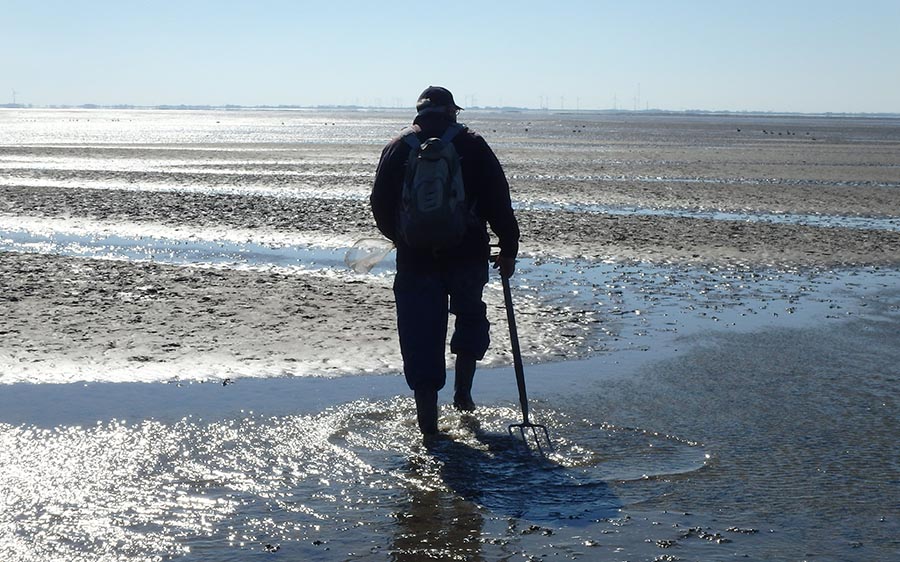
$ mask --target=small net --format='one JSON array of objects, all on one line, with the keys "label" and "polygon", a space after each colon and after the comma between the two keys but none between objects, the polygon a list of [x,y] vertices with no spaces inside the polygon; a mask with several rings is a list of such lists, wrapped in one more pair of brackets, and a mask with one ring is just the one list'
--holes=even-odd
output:
[{"label": "small net", "polygon": [[384,239],[370,238],[358,240],[345,254],[344,260],[345,264],[356,273],[368,273],[373,267],[379,263],[393,250],[394,246],[392,242]]}]

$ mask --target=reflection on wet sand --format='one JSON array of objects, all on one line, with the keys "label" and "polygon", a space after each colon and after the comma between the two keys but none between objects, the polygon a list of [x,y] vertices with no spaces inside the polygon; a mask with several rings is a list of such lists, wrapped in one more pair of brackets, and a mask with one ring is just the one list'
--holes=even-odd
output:
[{"label": "reflection on wet sand", "polygon": [[477,506],[468,500],[442,490],[411,489],[407,504],[394,514],[396,521],[396,528],[390,549],[391,560],[398,562],[419,562],[426,559],[484,560],[481,550],[481,541],[484,519]]}]

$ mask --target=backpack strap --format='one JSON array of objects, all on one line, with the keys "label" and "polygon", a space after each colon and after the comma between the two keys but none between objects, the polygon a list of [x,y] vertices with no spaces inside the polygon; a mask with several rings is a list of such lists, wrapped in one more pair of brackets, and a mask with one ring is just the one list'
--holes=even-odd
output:
[{"label": "backpack strap", "polygon": [[[401,131],[401,137],[405,143],[415,150],[420,148],[421,142],[418,137],[417,131],[411,127],[407,127]],[[466,129],[464,125],[457,123],[451,123],[440,138],[441,141],[448,144],[457,134]]]},{"label": "backpack strap", "polygon": [[441,141],[445,143],[451,142],[454,137],[466,127],[458,123],[451,123],[441,137]]},{"label": "backpack strap", "polygon": [[410,146],[414,150],[419,149],[421,143],[418,138],[417,133],[415,129],[411,127],[407,127],[401,131],[402,134],[402,138],[406,144]]}]

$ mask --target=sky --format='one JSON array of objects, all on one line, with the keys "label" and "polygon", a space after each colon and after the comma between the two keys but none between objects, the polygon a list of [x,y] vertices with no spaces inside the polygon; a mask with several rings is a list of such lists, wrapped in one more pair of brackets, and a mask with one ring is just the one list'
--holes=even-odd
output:
[{"label": "sky", "polygon": [[461,0],[448,2],[335,0],[324,1],[132,0],[104,1],[0,0],[0,103],[15,102],[40,106],[61,104],[204,105],[367,105],[412,108],[419,93],[430,84],[448,87],[462,106],[508,106],[559,109],[637,109],[805,112],[900,112],[900,0],[757,0],[751,1]]}]

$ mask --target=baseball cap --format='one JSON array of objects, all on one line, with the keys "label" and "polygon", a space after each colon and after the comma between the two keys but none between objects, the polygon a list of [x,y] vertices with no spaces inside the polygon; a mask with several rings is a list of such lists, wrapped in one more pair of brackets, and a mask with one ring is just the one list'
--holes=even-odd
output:
[{"label": "baseball cap", "polygon": [[452,93],[444,87],[436,86],[430,86],[420,94],[416,105],[416,109],[419,114],[434,112],[445,111],[448,109],[459,110],[464,109],[455,104]]}]

